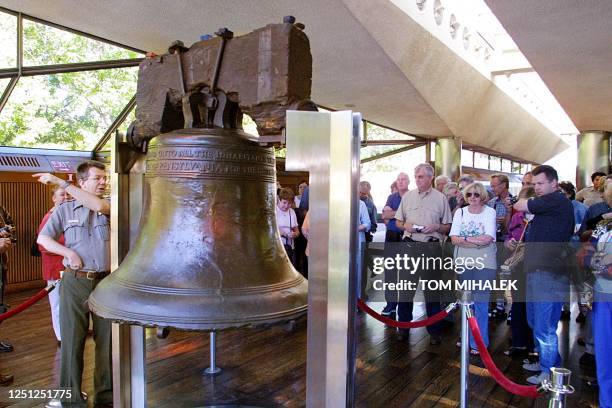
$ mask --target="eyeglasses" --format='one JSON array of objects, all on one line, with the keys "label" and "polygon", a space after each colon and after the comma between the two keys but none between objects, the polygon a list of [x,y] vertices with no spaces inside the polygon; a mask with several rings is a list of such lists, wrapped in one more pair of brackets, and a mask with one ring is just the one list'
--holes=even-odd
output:
[{"label": "eyeglasses", "polygon": [[101,181],[105,181],[104,182],[108,181],[109,178],[106,176],[95,176],[93,177],[89,177],[84,180],[91,180],[97,183]]},{"label": "eyeglasses", "polygon": [[479,198],[480,196],[480,194],[476,192],[472,193],[473,192],[468,192],[467,194],[466,192],[466,197],[469,198],[473,196],[476,198]]}]

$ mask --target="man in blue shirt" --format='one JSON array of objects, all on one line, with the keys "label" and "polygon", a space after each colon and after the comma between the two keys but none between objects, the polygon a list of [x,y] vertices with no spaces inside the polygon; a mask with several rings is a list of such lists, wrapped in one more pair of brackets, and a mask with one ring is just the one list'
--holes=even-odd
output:
[{"label": "man in blue shirt", "polygon": [[[403,195],[407,192],[410,181],[409,176],[402,172],[397,175],[396,186],[398,191],[389,195],[382,213],[382,219],[386,226],[385,243],[390,242],[401,242],[404,231],[396,226],[396,222],[395,215],[400,204]],[[385,297],[387,304],[381,313],[384,316],[395,319],[398,302],[397,301],[397,292],[393,291],[385,291]],[[391,269],[385,268],[385,282],[397,282],[397,271]]]},{"label": "man in blue shirt", "polygon": [[527,275],[527,321],[533,332],[537,349],[540,356],[540,362],[523,364],[523,368],[538,374],[530,377],[526,380],[532,384],[538,384],[550,377],[550,368],[561,366],[561,359],[558,349],[558,338],[556,332],[561,313],[562,306],[569,290],[569,274],[565,267],[568,245],[566,244],[570,239],[574,231],[574,211],[570,200],[559,190],[557,172],[552,166],[542,165],[532,170],[534,186],[537,197],[532,199],[521,199],[514,206],[515,210],[532,213],[534,217],[527,230],[525,238],[525,271]]}]

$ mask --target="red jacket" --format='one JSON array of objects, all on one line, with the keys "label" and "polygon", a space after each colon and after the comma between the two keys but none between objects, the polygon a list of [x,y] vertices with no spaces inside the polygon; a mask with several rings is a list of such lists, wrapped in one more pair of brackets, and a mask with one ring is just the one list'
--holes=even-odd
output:
[{"label": "red jacket", "polygon": [[[64,270],[65,268],[62,262],[63,258],[62,256],[49,252],[42,246],[38,245],[42,255],[42,274],[44,280],[55,280],[60,279],[60,271]],[[47,222],[52,213],[53,209],[51,209],[44,216],[38,228],[37,233],[39,233]],[[64,239],[63,235],[59,238],[58,242],[63,245],[64,243]]]}]

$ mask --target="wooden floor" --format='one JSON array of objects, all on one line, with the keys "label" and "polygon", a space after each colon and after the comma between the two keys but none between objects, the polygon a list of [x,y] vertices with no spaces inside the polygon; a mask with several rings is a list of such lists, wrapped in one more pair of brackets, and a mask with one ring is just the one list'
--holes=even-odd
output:
[{"label": "wooden floor", "polygon": [[[306,344],[306,323],[301,321],[293,332],[287,333],[280,328],[225,331],[218,335],[218,364],[225,369],[220,375],[212,379],[201,374],[208,364],[208,335],[203,333],[172,332],[167,339],[157,339],[151,330],[147,336],[147,357],[148,403],[150,407],[193,407],[216,404],[237,404],[263,406],[301,407],[305,405]],[[447,330],[442,346],[430,346],[424,329],[412,330],[409,344],[398,343],[392,330],[360,313],[358,317],[357,407],[454,407],[459,405],[459,350],[455,345],[458,327]],[[51,326],[48,303],[45,299],[23,313],[8,320],[0,326],[0,339],[10,341],[16,349],[11,353],[0,353],[0,372],[13,374],[16,380],[12,386],[0,387],[0,407],[41,407],[44,400],[11,400],[9,391],[21,389],[52,389],[57,387],[59,356]],[[584,350],[574,342],[581,329],[572,319],[571,323],[563,322],[559,327],[562,355],[573,374],[572,382],[577,392],[568,401],[568,407],[597,407],[597,393],[585,383],[595,373],[579,368],[577,361]],[[495,384],[483,368],[473,364],[470,368],[470,407],[546,407],[546,400],[535,401],[512,396]],[[506,357],[501,353],[507,346],[508,327],[504,322],[491,326],[491,351],[499,367],[513,380],[524,383],[526,376],[519,363]],[[84,392],[92,393],[92,339],[87,340]],[[9,302],[15,306],[35,292],[13,294]]]}]

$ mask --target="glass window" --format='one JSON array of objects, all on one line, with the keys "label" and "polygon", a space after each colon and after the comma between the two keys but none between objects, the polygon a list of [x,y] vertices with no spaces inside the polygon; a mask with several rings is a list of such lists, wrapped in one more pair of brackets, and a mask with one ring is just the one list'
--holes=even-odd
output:
[{"label": "glass window", "polygon": [[501,165],[501,171],[509,173],[512,172],[511,163],[509,160],[503,159],[502,158]]},{"label": "glass window", "polygon": [[367,140],[415,140],[415,138],[404,133],[403,133],[385,128],[368,122],[366,122],[367,136]]},{"label": "glass window", "polygon": [[257,126],[255,122],[249,115],[243,114],[242,127],[243,125],[243,131],[250,134],[255,136],[259,136],[257,129]]},{"label": "glass window", "polygon": [[474,162],[473,164],[474,156],[474,152],[469,150],[462,149],[461,154],[461,165],[464,166],[470,167],[474,167]]},{"label": "glass window", "polygon": [[285,158],[286,156],[286,148],[284,147],[280,148],[276,148],[274,149],[274,153],[275,157],[280,158]]},{"label": "glass window", "polygon": [[0,79],[0,96],[3,94],[6,88],[6,87],[10,81],[10,78],[2,78],[4,79]]},{"label": "glass window", "polygon": [[[393,145],[391,146],[369,146],[361,147],[360,150],[361,160],[362,160],[381,154],[402,148],[404,146]],[[381,159],[384,159],[393,156],[388,156]],[[379,158],[375,160],[380,160]]]},{"label": "glass window", "polygon": [[136,112],[135,106],[130,112],[125,119],[117,129],[119,132],[125,135],[127,132],[127,130],[130,125],[135,119],[135,110]]},{"label": "glass window", "polygon": [[29,66],[59,64],[131,58],[137,58],[142,56],[141,54],[86,37],[26,19],[24,19],[23,27],[24,37],[24,58],[23,62],[24,66]]},{"label": "glass window", "polygon": [[501,160],[499,157],[493,156],[489,156],[489,169],[493,171],[501,171]]},{"label": "glass window", "polygon": [[[425,146],[419,146],[419,147],[380,159],[361,164],[361,180],[368,180],[372,186],[371,192],[379,212],[383,208],[387,198],[390,193],[390,186],[392,182],[396,180],[398,173],[403,172],[409,175],[410,180],[409,189],[417,188],[414,181],[414,169],[418,164],[422,163],[425,156]],[[392,150],[401,146],[369,146],[361,149],[362,158],[372,155],[373,148],[380,148]]]},{"label": "glass window", "polygon": [[7,68],[16,67],[17,34],[17,20],[16,16],[6,13],[0,12],[0,68]]},{"label": "glass window", "polygon": [[512,162],[511,171],[513,173],[521,173],[521,163],[519,162],[514,162],[514,161]]},{"label": "glass window", "polygon": [[83,150],[91,150],[135,93],[138,67],[69,73],[21,78],[0,115],[0,145]]},{"label": "glass window", "polygon": [[474,152],[474,166],[475,168],[488,169],[489,167],[489,156],[486,154],[481,153],[477,152]]}]

